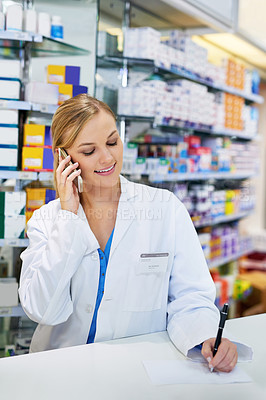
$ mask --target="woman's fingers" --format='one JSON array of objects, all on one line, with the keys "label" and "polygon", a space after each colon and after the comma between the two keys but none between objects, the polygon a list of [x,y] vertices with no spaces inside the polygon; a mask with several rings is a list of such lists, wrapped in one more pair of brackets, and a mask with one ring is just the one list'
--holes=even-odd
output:
[{"label": "woman's fingers", "polygon": [[219,347],[217,352],[215,356],[212,361],[212,363],[213,367],[220,371],[226,372],[230,372],[234,367],[237,361],[237,348],[235,344],[226,339],[224,339]]},{"label": "woman's fingers", "polygon": [[217,352],[213,358],[213,351],[215,340],[215,338],[210,338],[203,343],[202,351],[202,355],[205,357],[209,364],[209,367],[224,372],[230,372],[235,366],[237,362],[237,346],[226,338],[223,338]]},{"label": "woman's fingers", "polygon": [[74,163],[75,164],[70,163],[71,159],[69,155],[65,158],[61,158],[59,151],[59,164],[56,170],[56,176],[58,191],[60,199],[61,205],[61,209],[64,210],[70,211],[76,214],[78,210],[79,204],[79,196],[77,187],[73,184],[75,178],[81,174],[81,170],[77,168],[79,164],[78,162]]},{"label": "woman's fingers", "polygon": [[68,176],[66,180],[70,182],[72,182],[79,174],[80,176],[81,170],[82,169],[79,169],[73,172]]},{"label": "woman's fingers", "polygon": [[68,177],[68,176],[72,175],[73,172],[76,168],[77,170],[78,165],[79,165],[77,161],[76,163],[72,164],[71,164],[65,168],[61,174],[61,179],[62,177],[61,181],[64,181],[61,183],[64,183]]},{"label": "woman's fingers", "polygon": [[69,164],[71,158],[69,155],[64,159],[63,160],[61,156],[59,156],[59,163],[58,167],[56,171],[58,183],[63,184],[67,183],[65,182],[67,181],[71,181],[75,178],[68,179],[69,176],[73,174],[73,171],[78,168],[79,163],[77,162],[73,164]]},{"label": "woman's fingers", "polygon": [[62,172],[66,167],[67,165],[70,161],[71,157],[68,155],[66,158],[62,159],[63,158],[59,156],[59,164],[56,170],[57,173],[62,173]]}]

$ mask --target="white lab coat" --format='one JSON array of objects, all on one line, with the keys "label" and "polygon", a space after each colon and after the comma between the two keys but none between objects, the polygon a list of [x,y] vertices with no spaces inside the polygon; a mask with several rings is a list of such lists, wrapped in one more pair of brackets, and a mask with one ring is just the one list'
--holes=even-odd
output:
[{"label": "white lab coat", "polygon": [[[106,275],[104,294],[98,312],[95,342],[160,331],[167,329],[170,337],[177,348],[186,355],[189,349],[209,338],[216,336],[219,317],[219,312],[214,304],[215,290],[195,229],[186,209],[174,194],[168,191],[130,182],[121,176],[120,178],[122,191]],[[35,211],[28,224],[29,247],[20,255],[23,262],[20,282],[19,295],[23,309],[30,318],[38,323],[31,345],[32,352],[84,344],[86,343],[92,319],[98,288],[100,263],[98,252],[99,245],[88,223],[83,209],[80,204],[77,215],[61,209],[59,198]],[[151,258],[156,262],[142,263],[141,254],[160,254],[169,253],[168,258],[162,257],[163,265],[154,267],[158,258]]]}]

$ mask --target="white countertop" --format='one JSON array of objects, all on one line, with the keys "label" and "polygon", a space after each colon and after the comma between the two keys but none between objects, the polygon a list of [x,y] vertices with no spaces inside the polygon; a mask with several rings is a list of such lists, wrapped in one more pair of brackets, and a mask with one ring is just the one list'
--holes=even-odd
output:
[{"label": "white countertop", "polygon": [[252,362],[238,364],[253,379],[253,383],[219,385],[191,384],[153,386],[142,364],[142,360],[153,360],[180,359],[184,358],[171,343],[166,332],[152,334],[93,344],[0,359],[0,400],[88,400],[158,400],[193,400],[234,400],[266,400],[266,347],[264,339],[266,330],[266,314],[226,321],[227,327],[234,336],[245,343],[251,345],[254,351],[254,358]]}]

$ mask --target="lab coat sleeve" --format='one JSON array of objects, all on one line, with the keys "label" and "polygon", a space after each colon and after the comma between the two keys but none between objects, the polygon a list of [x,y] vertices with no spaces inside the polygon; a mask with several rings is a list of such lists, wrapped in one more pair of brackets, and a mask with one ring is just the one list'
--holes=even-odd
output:
[{"label": "lab coat sleeve", "polygon": [[29,247],[21,254],[22,264],[19,293],[21,304],[26,314],[34,321],[46,325],[56,325],[66,321],[73,311],[73,305],[71,299],[70,285],[71,279],[77,270],[86,251],[93,251],[98,248],[98,244],[88,225],[76,215],[68,211],[63,210],[59,210],[52,221],[47,222],[47,217],[41,209],[36,211],[28,223],[28,227],[27,234],[29,238]]},{"label": "lab coat sleeve", "polygon": [[208,338],[216,336],[219,319],[219,311],[214,303],[216,293],[214,284],[210,275],[209,270],[196,231],[189,215],[184,205],[176,199],[174,212],[175,216],[175,253],[169,285],[168,302],[168,319],[167,328],[169,336],[176,347],[185,355],[187,355],[188,350],[201,343]]}]

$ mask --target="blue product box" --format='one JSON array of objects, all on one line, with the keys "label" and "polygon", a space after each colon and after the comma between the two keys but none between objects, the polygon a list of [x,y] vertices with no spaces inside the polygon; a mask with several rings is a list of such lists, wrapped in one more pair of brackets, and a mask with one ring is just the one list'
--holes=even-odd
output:
[{"label": "blue product box", "polygon": [[79,94],[84,93],[88,93],[88,87],[79,85],[73,85],[73,97]]},{"label": "blue product box", "polygon": [[66,66],[65,71],[65,82],[66,84],[79,85],[80,81],[80,67],[76,66]]}]

